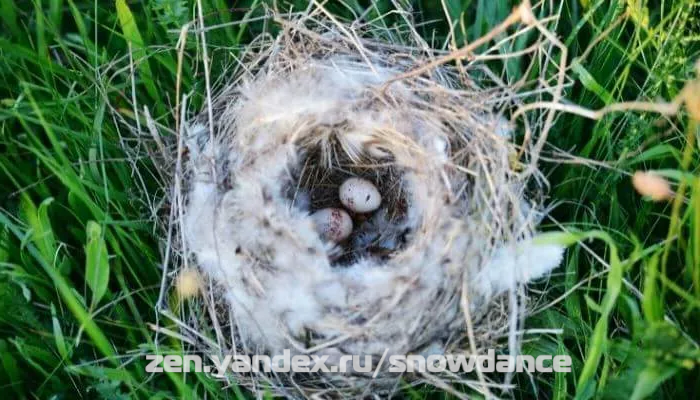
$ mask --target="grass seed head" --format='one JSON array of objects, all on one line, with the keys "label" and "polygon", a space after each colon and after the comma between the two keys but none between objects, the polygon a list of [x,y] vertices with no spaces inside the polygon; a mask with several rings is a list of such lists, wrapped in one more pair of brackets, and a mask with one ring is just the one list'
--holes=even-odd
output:
[{"label": "grass seed head", "polygon": [[[691,118],[697,121],[700,121],[700,76],[693,82],[689,82],[686,87],[685,92],[685,102],[686,108]],[[700,71],[698,74],[700,75]]]},{"label": "grass seed head", "polygon": [[648,197],[656,202],[670,200],[673,196],[673,192],[669,183],[666,179],[652,172],[642,171],[636,171],[632,178],[633,185],[639,194]]},{"label": "grass seed head", "polygon": [[190,268],[180,272],[177,277],[175,286],[178,296],[182,299],[186,299],[194,297],[198,295],[202,287],[202,281],[200,273],[195,268]]}]

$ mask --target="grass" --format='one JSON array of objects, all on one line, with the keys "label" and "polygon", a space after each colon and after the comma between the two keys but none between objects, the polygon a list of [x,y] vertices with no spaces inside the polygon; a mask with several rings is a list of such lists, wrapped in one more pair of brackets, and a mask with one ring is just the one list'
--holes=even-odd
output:
[{"label": "grass", "polygon": [[[4,0],[0,2],[0,388],[11,398],[236,398],[245,396],[239,389],[223,390],[218,383],[200,374],[146,374],[144,354],[156,351],[152,330],[160,281],[161,243],[153,228],[151,211],[163,194],[155,170],[148,159],[127,159],[123,149],[133,145],[114,115],[131,116],[131,81],[107,67],[122,66],[131,49],[139,69],[135,86],[139,99],[161,123],[172,126],[177,66],[175,47],[180,27],[194,17],[194,1],[156,0],[149,2],[62,0]],[[700,182],[696,138],[700,129],[685,112],[669,119],[652,113],[618,112],[593,121],[566,114],[560,115],[550,136],[551,145],[597,163],[544,161],[543,167],[550,178],[554,220],[586,239],[569,249],[564,264],[547,284],[546,307],[532,317],[528,324],[563,329],[562,335],[544,335],[525,343],[525,353],[568,354],[575,360],[572,374],[520,376],[514,398],[691,398],[700,394]],[[693,64],[700,56],[700,4],[693,1],[563,0],[558,34],[569,48],[574,84],[566,96],[573,103],[596,109],[618,101],[674,98],[694,75]],[[471,0],[403,0],[419,13],[420,33],[440,44],[453,24],[457,46],[479,37],[507,15],[513,4],[505,1]],[[212,76],[219,76],[240,46],[271,25],[235,22],[258,14],[261,1],[202,0],[207,23],[226,25],[207,34],[214,62]],[[673,183],[678,196],[669,203],[654,203],[641,198],[631,186],[630,172],[657,169]],[[341,17],[368,10],[368,19],[392,10],[391,1],[348,1],[327,6]],[[203,72],[197,69],[195,43],[188,44],[181,91],[203,93]],[[522,72],[518,63],[506,65],[506,79],[517,79]],[[156,350],[182,352],[179,343],[166,342]],[[407,391],[411,397],[426,397],[427,391]],[[202,97],[193,97],[193,108],[202,104]],[[304,8],[302,0],[285,5]],[[431,397],[449,397],[432,391]],[[397,23],[388,17],[381,23]]]}]

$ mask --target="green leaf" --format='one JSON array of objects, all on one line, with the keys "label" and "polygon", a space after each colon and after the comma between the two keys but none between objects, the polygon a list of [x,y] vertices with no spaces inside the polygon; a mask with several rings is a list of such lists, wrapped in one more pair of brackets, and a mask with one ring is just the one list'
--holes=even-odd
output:
[{"label": "green leaf", "polygon": [[571,67],[578,77],[584,87],[597,95],[606,105],[612,103],[614,100],[614,96],[594,78],[592,74],[577,60],[573,60]]},{"label": "green leaf", "polygon": [[667,144],[659,144],[661,145],[654,146],[640,153],[636,156],[627,161],[627,165],[632,166],[636,164],[651,161],[662,160],[672,156],[679,164],[681,161],[681,156],[678,150],[672,146]]},{"label": "green leaf", "polygon": [[1,369],[9,379],[10,382],[14,382],[14,384],[10,385],[13,389],[18,397],[16,398],[22,398],[23,396],[21,385],[23,375],[27,371],[20,371],[19,363],[18,362],[10,351],[10,346],[4,339],[0,339],[0,365]]},{"label": "green leaf", "polygon": [[52,320],[53,334],[57,349],[59,353],[63,359],[69,359],[69,353],[60,324],[56,311],[54,304],[52,302],[51,307],[51,312]]},{"label": "green leaf", "polygon": [[116,6],[117,16],[125,38],[131,44],[134,63],[137,64],[142,73],[143,81],[150,96],[155,100],[159,99],[158,92],[155,86],[153,74],[148,62],[145,44],[143,40],[133,15],[125,0],[116,0]]},{"label": "green leaf", "polygon": [[92,291],[92,298],[91,305],[94,307],[106,293],[108,286],[110,269],[108,259],[108,254],[106,244],[102,235],[102,231],[99,225],[93,221],[89,221],[87,227],[86,262],[86,280],[88,285]]},{"label": "green leaf", "polygon": [[13,0],[5,0],[0,2],[0,16],[2,16],[2,22],[7,26],[14,36],[21,38],[22,34],[17,23],[17,14],[16,7]]},{"label": "green leaf", "polygon": [[645,266],[644,287],[642,302],[642,308],[646,321],[658,322],[663,320],[663,305],[658,288],[657,282],[659,273],[658,268],[659,254],[657,253],[644,262]]},{"label": "green leaf", "polygon": [[671,377],[677,372],[677,368],[669,366],[664,366],[663,368],[653,365],[649,365],[640,373],[631,397],[632,400],[641,400],[650,397],[664,381]]},{"label": "green leaf", "polygon": [[47,198],[41,203],[38,209],[36,207],[28,197],[23,197],[21,205],[27,220],[31,228],[31,239],[35,244],[45,259],[54,261],[55,259],[57,248],[56,240],[51,226],[48,214],[48,208],[54,200],[53,198]]}]

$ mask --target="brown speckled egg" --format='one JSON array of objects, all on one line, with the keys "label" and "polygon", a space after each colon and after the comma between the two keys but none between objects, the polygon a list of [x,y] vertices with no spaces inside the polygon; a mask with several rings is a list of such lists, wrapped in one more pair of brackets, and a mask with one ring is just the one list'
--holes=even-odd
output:
[{"label": "brown speckled egg", "polygon": [[326,208],[314,212],[311,216],[317,231],[324,240],[335,242],[339,242],[350,236],[353,228],[353,223],[351,218],[346,211],[338,208]]}]

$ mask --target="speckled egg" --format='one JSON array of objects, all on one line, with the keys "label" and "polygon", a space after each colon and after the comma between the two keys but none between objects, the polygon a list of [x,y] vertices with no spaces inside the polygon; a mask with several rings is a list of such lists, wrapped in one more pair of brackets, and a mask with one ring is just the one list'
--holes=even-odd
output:
[{"label": "speckled egg", "polygon": [[373,183],[367,180],[359,178],[349,178],[340,186],[339,193],[340,200],[345,207],[354,212],[359,213],[366,213],[374,211],[379,208],[382,199],[378,189]]},{"label": "speckled egg", "polygon": [[345,210],[337,208],[325,208],[314,212],[311,216],[317,231],[324,240],[335,242],[339,242],[349,237],[353,228],[353,223],[351,217]]}]

